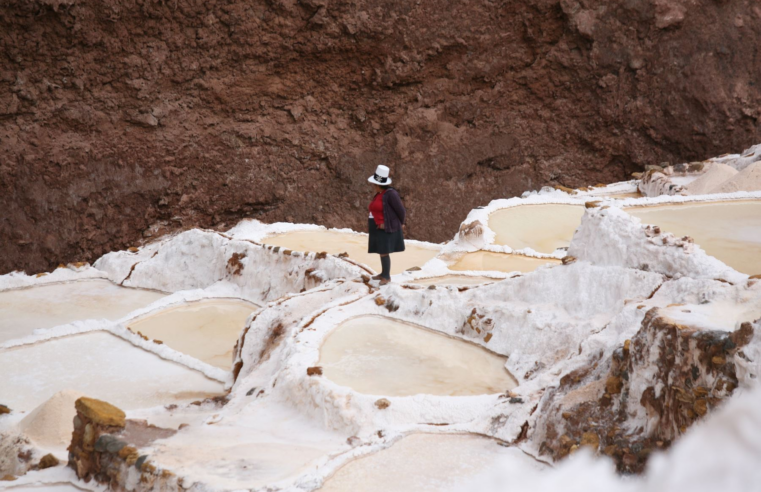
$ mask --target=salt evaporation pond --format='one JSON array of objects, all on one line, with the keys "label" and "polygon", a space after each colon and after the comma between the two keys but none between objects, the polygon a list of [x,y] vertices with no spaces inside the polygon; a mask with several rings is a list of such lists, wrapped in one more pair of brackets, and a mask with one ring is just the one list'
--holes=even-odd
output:
[{"label": "salt evaporation pond", "polygon": [[317,468],[317,464],[327,456],[348,449],[346,434],[325,429],[321,422],[312,420],[292,407],[268,400],[261,400],[249,404],[234,416],[211,425],[191,425],[171,437],[154,442],[149,448],[140,449],[140,453],[149,455],[152,462],[181,476],[186,484],[197,482],[205,484],[204,490],[233,490],[266,488],[270,490],[282,490],[275,485],[280,481],[294,478],[303,473]]},{"label": "salt evaporation pond", "polygon": [[48,328],[84,319],[105,319],[116,320],[139,308],[146,306],[166,295],[155,291],[120,287],[106,280],[96,279],[46,285],[0,292],[0,343],[29,335],[34,330],[40,328]]},{"label": "salt evaporation pond", "polygon": [[419,394],[427,394],[445,396],[459,396],[503,393],[516,386],[516,382],[504,367],[507,358],[488,351],[476,345],[389,318],[374,316],[361,316],[344,322],[327,336],[321,348],[319,365],[323,367],[324,375],[337,384],[349,387],[363,394],[394,396],[407,396]]},{"label": "salt evaporation pond", "polygon": [[481,285],[487,283],[497,282],[502,279],[498,279],[481,276],[457,275],[444,275],[442,276],[418,279],[409,283],[420,285],[458,285],[462,286]]},{"label": "salt evaporation pond", "polygon": [[[371,267],[376,273],[381,271],[380,258],[378,254],[371,254],[367,253],[368,243],[368,236],[364,234],[350,233],[331,231],[295,231],[264,238],[261,242],[270,245],[279,246],[292,250],[306,252],[325,252],[335,255],[346,252],[353,260]],[[391,254],[392,262],[391,274],[397,274],[415,266],[420,267],[439,253],[439,248],[421,246],[408,241],[405,245],[405,251]]]},{"label": "salt evaporation pond", "polygon": [[222,384],[182,365],[162,359],[154,354],[139,348],[109,333],[100,331],[58,338],[30,345],[24,345],[12,348],[0,349],[0,365],[3,369],[3,376],[0,380],[0,392],[4,404],[17,411],[30,411],[59,391],[70,389],[111,403],[126,410],[150,407],[169,403],[188,402],[222,394],[224,389]]},{"label": "salt evaporation pond", "polygon": [[139,332],[152,339],[161,341],[171,348],[228,371],[232,365],[232,352],[248,317],[259,306],[240,300],[232,300],[214,299],[195,302],[172,307],[130,322],[128,326],[131,330]]},{"label": "salt evaporation pond", "polygon": [[437,492],[467,486],[470,480],[506,459],[517,460],[525,466],[539,469],[545,467],[516,448],[500,446],[494,439],[468,434],[413,434],[403,438],[388,448],[348,463],[327,480],[319,492]]},{"label": "salt evaporation pond", "polygon": [[579,205],[551,204],[539,204],[513,207],[495,211],[489,216],[488,225],[496,234],[495,239],[495,244],[509,246],[515,250],[529,248],[542,253],[552,253],[558,248],[565,247],[569,245],[575,231],[580,224],[584,211],[584,207]]},{"label": "salt evaporation pond", "polygon": [[535,258],[522,255],[498,253],[483,251],[478,251],[471,253],[467,253],[452,265],[448,269],[455,271],[489,271],[518,272],[525,273],[530,272],[541,266],[559,264],[560,260],[544,258]]},{"label": "salt evaporation pond", "polygon": [[735,202],[703,202],[624,209],[630,214],[641,219],[643,223],[658,225],[662,231],[673,233],[676,237],[689,236],[708,253],[740,272],[752,275],[761,273],[761,201],[737,201]]}]

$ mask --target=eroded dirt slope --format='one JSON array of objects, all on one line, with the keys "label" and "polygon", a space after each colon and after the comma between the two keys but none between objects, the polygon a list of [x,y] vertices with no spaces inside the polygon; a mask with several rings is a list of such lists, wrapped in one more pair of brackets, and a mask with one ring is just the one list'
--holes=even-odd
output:
[{"label": "eroded dirt slope", "polygon": [[191,226],[222,227],[243,217],[307,222],[364,229],[369,195],[365,179],[379,162],[390,165],[410,211],[410,235],[438,242],[450,238],[467,212],[477,205],[547,184],[579,185],[622,179],[645,164],[694,160],[744,148],[759,141],[761,6],[751,0],[509,0],[505,1],[293,0],[101,0],[4,0],[0,12],[0,274],[18,268],[39,272],[62,261],[91,260],[111,249],[122,248],[167,230]]}]

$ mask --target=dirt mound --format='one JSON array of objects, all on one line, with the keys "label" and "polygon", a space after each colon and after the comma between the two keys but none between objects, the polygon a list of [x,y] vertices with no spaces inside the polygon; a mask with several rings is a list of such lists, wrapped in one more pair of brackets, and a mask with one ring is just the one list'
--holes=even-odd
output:
[{"label": "dirt mound", "polygon": [[714,192],[713,190],[721,186],[726,181],[738,174],[737,170],[725,164],[713,164],[704,174],[687,185],[686,188],[690,195],[708,194]]},{"label": "dirt mound", "polygon": [[37,445],[45,447],[66,447],[71,441],[73,429],[73,419],[76,414],[75,401],[84,395],[72,390],[64,390],[57,393],[36,408],[20,421],[19,430],[34,441]]},{"label": "dirt mound", "polygon": [[756,47],[761,44],[761,12],[754,2],[589,0],[509,0],[502,2],[412,2],[356,0],[161,2],[130,0],[81,1],[7,0],[0,9],[0,203],[1,274],[18,267],[33,273],[72,260],[90,261],[109,250],[124,248],[172,229],[229,226],[242,217],[305,222],[364,230],[370,193],[366,179],[379,163],[388,164],[409,210],[409,233],[417,239],[449,240],[472,207],[546,185],[580,186],[623,179],[646,164],[704,159],[760,142],[761,85],[752,83],[761,69]]},{"label": "dirt mound", "polygon": [[720,193],[729,193],[739,191],[757,191],[761,190],[761,161],[750,165],[722,184],[717,188],[715,192]]}]

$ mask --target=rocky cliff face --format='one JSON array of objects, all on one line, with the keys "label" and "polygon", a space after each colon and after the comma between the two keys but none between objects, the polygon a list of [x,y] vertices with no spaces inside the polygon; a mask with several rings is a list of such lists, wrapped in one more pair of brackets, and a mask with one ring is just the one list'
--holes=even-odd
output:
[{"label": "rocky cliff face", "polygon": [[759,142],[761,109],[760,80],[761,6],[749,0],[455,0],[420,2],[392,0],[103,0],[5,0],[0,7],[0,235],[0,273],[19,268],[38,272],[62,261],[87,260],[165,231],[192,226],[221,227],[243,217],[304,222],[363,229],[370,192],[365,180],[379,162],[388,164],[410,211],[410,234],[418,238],[439,241],[451,238],[467,211],[480,204],[548,184],[579,185],[622,179],[645,164],[701,159]]}]

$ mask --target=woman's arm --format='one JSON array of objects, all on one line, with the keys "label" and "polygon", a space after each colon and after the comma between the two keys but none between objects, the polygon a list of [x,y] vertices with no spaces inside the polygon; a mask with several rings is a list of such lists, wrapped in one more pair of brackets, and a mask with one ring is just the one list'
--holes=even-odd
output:
[{"label": "woman's arm", "polygon": [[394,211],[399,218],[400,222],[404,225],[406,215],[406,211],[396,190],[390,190],[388,198],[388,204]]}]

